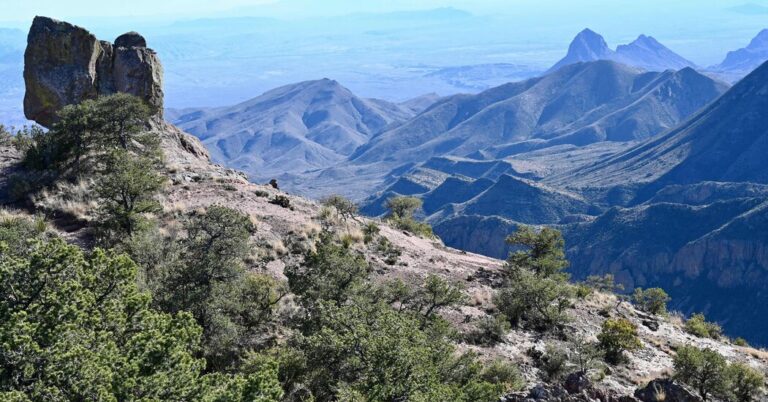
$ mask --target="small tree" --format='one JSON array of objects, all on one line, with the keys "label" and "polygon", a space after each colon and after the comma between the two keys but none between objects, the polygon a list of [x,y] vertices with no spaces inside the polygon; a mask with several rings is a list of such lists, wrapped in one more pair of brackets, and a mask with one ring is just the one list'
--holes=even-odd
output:
[{"label": "small tree", "polygon": [[662,288],[652,288],[644,290],[641,288],[636,288],[633,294],[633,301],[640,310],[657,315],[666,315],[667,311],[667,303],[671,300],[667,293]]},{"label": "small tree", "polygon": [[385,206],[390,212],[390,216],[402,218],[412,218],[416,211],[420,209],[423,203],[421,199],[414,197],[394,197],[387,200]]},{"label": "small tree", "polygon": [[98,179],[96,186],[97,192],[102,201],[101,210],[101,218],[102,224],[109,232],[108,241],[126,236],[131,237],[144,221],[144,214],[160,211],[161,205],[155,198],[157,194],[163,187],[164,179],[152,169],[153,162],[147,159],[133,157],[124,151],[113,151],[111,155],[105,174]]},{"label": "small tree", "polygon": [[691,346],[683,346],[678,350],[676,355],[673,360],[675,372],[675,378],[695,388],[699,393],[702,398],[706,401],[713,395],[722,395],[727,390],[727,363],[724,357],[712,349],[701,349]]},{"label": "small tree", "polygon": [[514,280],[510,281],[507,287],[501,289],[494,297],[494,302],[499,311],[507,317],[513,325],[523,324],[537,330],[546,331],[559,326],[566,322],[569,318],[565,310],[570,307],[573,296],[573,289],[567,284],[551,278],[541,278],[528,271],[522,271]]},{"label": "small tree", "polygon": [[601,332],[598,336],[599,346],[604,353],[606,361],[613,364],[619,364],[626,360],[624,353],[626,351],[632,351],[641,348],[642,344],[637,334],[637,328],[632,322],[626,319],[608,319],[603,323]]},{"label": "small tree", "polygon": [[356,204],[348,199],[340,195],[331,195],[321,200],[321,204],[325,206],[335,208],[340,217],[345,221],[348,219],[354,219],[358,212],[358,208]]},{"label": "small tree", "polygon": [[523,249],[510,254],[507,260],[507,267],[514,274],[522,270],[530,271],[541,277],[547,278],[554,277],[565,279],[563,271],[569,264],[565,257],[564,246],[564,241],[559,231],[546,227],[538,231],[529,226],[520,226],[516,232],[507,238],[506,242],[511,245]]}]

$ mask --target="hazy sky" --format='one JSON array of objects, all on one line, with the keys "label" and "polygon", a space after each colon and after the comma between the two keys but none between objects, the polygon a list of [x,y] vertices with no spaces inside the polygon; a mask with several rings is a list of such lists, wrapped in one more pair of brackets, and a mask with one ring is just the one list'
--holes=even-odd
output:
[{"label": "hazy sky", "polygon": [[[664,17],[682,17],[684,13],[715,17],[721,16],[724,8],[748,4],[768,7],[768,0],[576,0],[361,0],[60,0],[0,0],[3,11],[0,19],[17,21],[26,20],[37,14],[53,15],[62,18],[84,17],[147,16],[205,17],[226,14],[242,15],[245,10],[248,14],[285,17],[297,17],[339,15],[355,12],[382,12],[440,7],[455,7],[478,13],[501,13],[514,14],[539,10],[549,12],[567,11],[574,18],[589,17],[599,19],[634,14],[641,18],[649,16]],[[656,18],[656,24],[663,24],[673,22],[665,18]]]}]

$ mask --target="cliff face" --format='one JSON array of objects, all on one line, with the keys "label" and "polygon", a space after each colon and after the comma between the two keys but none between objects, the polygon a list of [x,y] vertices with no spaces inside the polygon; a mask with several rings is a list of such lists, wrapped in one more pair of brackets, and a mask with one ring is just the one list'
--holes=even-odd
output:
[{"label": "cliff face", "polygon": [[49,128],[57,119],[56,114],[62,107],[99,96],[122,92],[140,97],[153,107],[157,115],[161,117],[163,108],[162,67],[156,53],[147,47],[144,38],[134,32],[121,35],[113,44],[107,41],[101,41],[85,29],[68,23],[45,17],[36,17],[29,32],[25,60],[24,74],[26,89],[24,107],[25,117]]}]

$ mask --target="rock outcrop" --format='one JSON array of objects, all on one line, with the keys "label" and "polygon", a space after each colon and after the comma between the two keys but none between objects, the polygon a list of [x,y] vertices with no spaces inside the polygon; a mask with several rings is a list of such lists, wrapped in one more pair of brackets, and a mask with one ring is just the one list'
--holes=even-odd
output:
[{"label": "rock outcrop", "polygon": [[135,31],[119,36],[114,44],[107,41],[101,41],[88,31],[75,25],[45,17],[38,16],[34,20],[29,33],[25,59],[24,75],[26,86],[24,109],[26,117],[48,128],[57,121],[57,113],[62,107],[99,96],[122,92],[143,98],[161,117],[163,108],[162,67],[156,53],[147,47],[145,39]]},{"label": "rock outcrop", "polygon": [[670,379],[657,379],[650,382],[646,387],[636,390],[634,397],[643,402],[700,402],[703,400],[685,387]]}]

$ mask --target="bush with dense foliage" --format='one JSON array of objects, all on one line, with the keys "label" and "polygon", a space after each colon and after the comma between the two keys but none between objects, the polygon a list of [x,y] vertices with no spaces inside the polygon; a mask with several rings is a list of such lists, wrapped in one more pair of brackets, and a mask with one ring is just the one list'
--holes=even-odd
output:
[{"label": "bush with dense foliage", "polygon": [[204,374],[206,362],[199,357],[201,329],[189,313],[168,314],[151,309],[151,296],[138,290],[136,282],[138,267],[126,256],[97,249],[86,256],[81,250],[58,239],[48,240],[32,240],[24,249],[12,248],[5,242],[0,242],[0,380],[0,399],[21,401],[128,400],[279,401],[282,395],[275,365],[265,365],[243,375]]},{"label": "bush with dense foliage", "polygon": [[728,363],[722,355],[716,351],[708,348],[703,349],[692,346],[683,346],[678,351],[673,361],[675,370],[675,378],[694,388],[705,401],[712,397],[737,402],[748,402],[759,400],[763,393],[765,379],[763,374],[743,363]]},{"label": "bush with dense foliage", "polygon": [[692,315],[685,323],[685,330],[689,333],[699,337],[719,339],[722,333],[721,327],[717,323],[708,322],[704,314],[698,313]]},{"label": "bush with dense foliage", "polygon": [[601,331],[598,335],[599,348],[603,351],[606,362],[613,364],[618,364],[626,361],[625,352],[629,352],[641,348],[642,344],[637,333],[637,327],[630,321],[626,319],[609,319],[603,322]]},{"label": "bush with dense foliage", "polygon": [[667,293],[662,288],[651,288],[643,290],[642,288],[635,288],[633,295],[633,303],[642,311],[657,315],[667,315],[667,303],[671,300]]},{"label": "bush with dense foliage", "polygon": [[393,197],[388,200],[385,206],[389,211],[387,218],[388,223],[393,227],[423,237],[430,238],[435,237],[432,228],[429,224],[416,220],[414,214],[422,207],[422,200],[415,197]]}]

